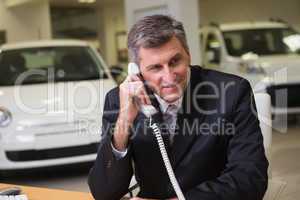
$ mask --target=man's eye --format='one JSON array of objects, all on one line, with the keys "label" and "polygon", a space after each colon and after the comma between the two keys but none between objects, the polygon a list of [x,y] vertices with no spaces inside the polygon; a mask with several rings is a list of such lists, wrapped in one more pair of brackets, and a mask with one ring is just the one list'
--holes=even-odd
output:
[{"label": "man's eye", "polygon": [[181,58],[175,58],[171,60],[170,65],[173,66],[177,65],[179,63],[180,59]]},{"label": "man's eye", "polygon": [[155,65],[151,67],[150,70],[156,71],[160,69],[162,67],[158,65]]}]

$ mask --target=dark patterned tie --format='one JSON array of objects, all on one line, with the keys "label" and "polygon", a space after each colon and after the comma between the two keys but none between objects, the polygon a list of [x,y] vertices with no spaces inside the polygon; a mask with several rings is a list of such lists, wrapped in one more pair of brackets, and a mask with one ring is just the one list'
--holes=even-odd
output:
[{"label": "dark patterned tie", "polygon": [[165,129],[166,129],[165,133],[167,134],[168,138],[169,145],[171,145],[173,144],[173,140],[175,132],[175,127],[176,123],[175,120],[176,110],[176,106],[172,104],[171,105],[170,104],[166,110],[167,111],[163,114],[164,128]]}]

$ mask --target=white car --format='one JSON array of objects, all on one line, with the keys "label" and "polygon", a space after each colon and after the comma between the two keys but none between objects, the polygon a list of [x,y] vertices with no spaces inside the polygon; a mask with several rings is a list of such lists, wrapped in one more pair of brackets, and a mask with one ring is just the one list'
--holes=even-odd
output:
[{"label": "white car", "polygon": [[285,114],[300,113],[300,34],[284,22],[277,21],[272,21],[263,22],[251,22],[224,24],[211,24],[207,26],[203,26],[200,31],[202,65],[207,67],[222,71],[239,75],[249,80],[255,92],[266,92],[271,95],[272,111],[273,114]]},{"label": "white car", "polygon": [[102,111],[105,94],[116,85],[109,73],[106,65],[99,54],[85,42],[73,40],[51,40],[45,41],[27,42],[0,46],[0,170],[21,169],[43,167],[92,161],[96,158],[96,154],[100,137]]}]

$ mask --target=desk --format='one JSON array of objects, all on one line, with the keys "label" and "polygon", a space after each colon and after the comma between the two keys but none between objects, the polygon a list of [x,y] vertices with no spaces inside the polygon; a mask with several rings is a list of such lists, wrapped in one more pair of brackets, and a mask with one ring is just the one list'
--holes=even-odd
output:
[{"label": "desk", "polygon": [[[27,195],[29,200],[94,200],[90,193],[79,192],[69,191],[54,189],[41,188],[37,187],[23,186],[7,184],[1,184],[0,182],[0,188],[15,186],[17,186],[21,188],[23,193]],[[268,189],[264,198],[264,200],[275,200],[279,199],[280,196],[286,185],[286,183],[282,181],[271,179],[270,181],[269,179],[269,184]],[[130,198],[122,198],[122,200],[126,200]]]},{"label": "desk", "polygon": [[268,188],[266,192],[265,196],[263,200],[280,200],[280,196],[281,197],[284,190],[287,184],[286,182],[272,178],[270,178],[268,184]]},{"label": "desk", "polygon": [[27,195],[29,200],[93,200],[93,197],[88,193],[81,192],[67,191],[55,189],[42,188],[26,186],[13,185],[9,184],[4,184],[0,183],[0,188],[15,186],[19,187],[22,189],[22,193]]}]

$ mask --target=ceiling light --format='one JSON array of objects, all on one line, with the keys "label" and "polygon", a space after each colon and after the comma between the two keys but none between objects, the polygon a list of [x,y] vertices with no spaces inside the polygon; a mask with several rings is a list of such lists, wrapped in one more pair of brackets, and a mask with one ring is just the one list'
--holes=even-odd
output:
[{"label": "ceiling light", "polygon": [[95,0],[78,0],[79,3],[95,3],[97,1]]}]

